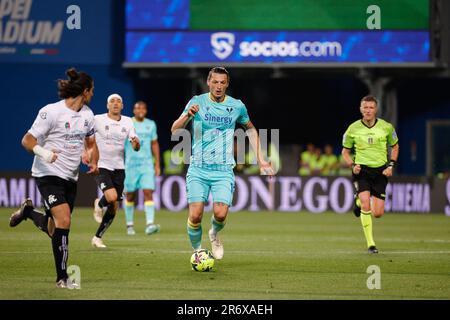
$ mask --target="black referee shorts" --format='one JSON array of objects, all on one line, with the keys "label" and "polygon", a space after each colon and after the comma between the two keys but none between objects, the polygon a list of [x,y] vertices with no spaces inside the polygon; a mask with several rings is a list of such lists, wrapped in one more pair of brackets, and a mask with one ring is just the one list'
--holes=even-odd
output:
[{"label": "black referee shorts", "polygon": [[388,182],[388,178],[384,175],[382,173],[386,166],[376,168],[372,168],[362,165],[361,166],[361,172],[357,175],[353,174],[353,180],[356,190],[357,194],[364,191],[369,191],[371,195],[382,200],[385,200],[385,195],[386,187]]},{"label": "black referee shorts", "polygon": [[66,180],[56,176],[45,176],[43,177],[36,177],[35,180],[40,193],[43,199],[44,205],[47,211],[56,206],[65,203],[69,205],[71,214],[73,210],[77,192],[77,183],[73,181]]},{"label": "black referee shorts", "polygon": [[125,175],[125,170],[121,169],[117,169],[112,171],[104,168],[99,168],[99,175],[95,176],[95,180],[99,188],[104,192],[109,189],[115,188],[116,190],[119,202],[123,199],[123,195]]}]

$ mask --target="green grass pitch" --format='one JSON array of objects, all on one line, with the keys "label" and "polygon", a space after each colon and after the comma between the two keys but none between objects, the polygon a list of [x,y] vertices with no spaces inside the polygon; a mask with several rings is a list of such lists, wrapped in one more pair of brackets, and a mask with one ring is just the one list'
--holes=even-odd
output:
[{"label": "green grass pitch", "polygon": [[[55,275],[50,239],[34,227],[31,221],[25,221],[15,228],[9,228],[8,222],[11,209],[0,209],[0,299],[273,299],[450,299],[450,218],[440,214],[387,214],[381,219],[374,219],[374,237],[380,251],[379,255],[367,255],[361,222],[351,214],[340,215],[332,213],[325,214],[265,212],[239,212],[230,214],[227,225],[221,234],[225,249],[224,259],[216,262],[214,270],[208,273],[201,273],[191,270],[189,260],[191,252],[186,232],[187,212],[176,213],[165,211],[156,212],[157,222],[161,224],[161,232],[147,237],[144,232],[144,213],[136,212],[136,236],[126,235],[122,210],[104,237],[107,250],[92,249],[90,241],[97,227],[89,209],[75,208],[70,236],[69,265],[78,265],[81,269],[81,290],[61,290],[54,287]],[[368,290],[367,285],[369,265],[378,265],[381,271],[381,289]],[[206,234],[210,226],[210,213],[205,213],[203,224],[203,247],[211,248]]]}]

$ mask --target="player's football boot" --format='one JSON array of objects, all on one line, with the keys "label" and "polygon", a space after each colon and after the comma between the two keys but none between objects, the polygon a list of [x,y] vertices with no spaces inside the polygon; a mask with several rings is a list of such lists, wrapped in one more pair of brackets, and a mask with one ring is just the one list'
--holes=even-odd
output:
[{"label": "player's football boot", "polygon": [[27,219],[27,211],[29,210],[33,210],[34,208],[32,201],[30,198],[26,198],[21,205],[20,209],[13,213],[10,218],[10,222],[9,223],[10,227],[14,227],[21,223],[22,221]]},{"label": "player's football boot", "polygon": [[377,250],[376,246],[370,246],[368,249],[368,253],[371,254],[377,254],[378,252],[378,248]]},{"label": "player's football boot", "polygon": [[66,288],[71,290],[74,289],[79,289],[79,285],[73,282],[69,279],[61,279],[56,283],[56,287],[59,288]]},{"label": "player's football boot", "polygon": [[210,229],[208,233],[211,244],[212,253],[215,259],[219,260],[223,258],[224,252],[223,244],[221,242],[217,234],[213,232],[213,229]]},{"label": "player's football boot", "polygon": [[148,235],[154,234],[160,231],[160,225],[156,224],[149,224],[146,228],[145,232],[146,232],[147,236]]},{"label": "player's football boot", "polygon": [[134,226],[127,226],[127,234],[130,235],[135,235],[136,233],[133,227]]},{"label": "player's football boot", "polygon": [[99,201],[98,197],[94,202],[94,209],[93,214],[94,218],[97,223],[101,223],[104,215],[104,213],[103,209],[98,206]]},{"label": "player's football boot", "polygon": [[91,245],[95,248],[106,248],[106,246],[103,242],[102,239],[95,236],[92,238]]},{"label": "player's football boot", "polygon": [[354,203],[353,212],[356,217],[360,217],[361,211],[361,203],[359,198],[356,194],[354,198]]}]

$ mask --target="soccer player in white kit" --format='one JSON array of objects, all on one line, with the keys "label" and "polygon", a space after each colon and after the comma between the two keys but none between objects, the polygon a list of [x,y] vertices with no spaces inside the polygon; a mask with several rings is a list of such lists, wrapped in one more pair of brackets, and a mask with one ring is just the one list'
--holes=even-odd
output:
[{"label": "soccer player in white kit", "polygon": [[56,287],[72,289],[77,288],[77,284],[70,282],[67,272],[69,233],[71,222],[71,214],[73,210],[77,189],[77,183],[81,156],[86,147],[90,169],[88,173],[97,173],[97,165],[98,157],[94,134],[94,115],[88,105],[93,95],[94,86],[93,80],[89,75],[83,72],[78,72],[73,68],[66,71],[69,80],[59,80],[58,84],[60,101],[47,105],[40,110],[31,128],[23,137],[22,144],[26,150],[35,154],[32,170],[32,175],[35,179],[44,202],[45,214],[34,209],[31,199],[26,199],[19,210],[10,217],[10,226],[15,227],[24,220],[31,219],[37,227],[50,236],[52,244],[57,276],[56,281]]},{"label": "soccer player in white kit", "polygon": [[140,147],[139,139],[136,133],[132,119],[129,117],[121,115],[123,107],[123,101],[120,95],[114,93],[108,97],[107,102],[108,113],[95,116],[95,138],[98,146],[99,154],[99,159],[98,163],[99,171],[99,175],[95,177],[98,186],[103,192],[101,199],[96,199],[94,205],[94,218],[100,225],[96,233],[91,242],[92,246],[98,248],[104,248],[106,247],[101,238],[112,223],[114,219],[122,197],[124,187],[125,171],[124,151],[127,138],[135,151],[139,151]]}]

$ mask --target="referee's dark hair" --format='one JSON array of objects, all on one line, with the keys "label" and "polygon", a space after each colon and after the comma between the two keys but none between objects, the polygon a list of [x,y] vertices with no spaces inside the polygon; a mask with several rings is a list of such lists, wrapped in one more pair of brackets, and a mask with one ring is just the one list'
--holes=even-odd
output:
[{"label": "referee's dark hair", "polygon": [[376,97],[372,95],[366,95],[368,96],[364,96],[361,100],[360,103],[365,102],[375,102],[375,103],[378,107],[378,101]]},{"label": "referee's dark hair", "polygon": [[84,72],[78,72],[75,68],[71,68],[66,71],[67,80],[58,79],[58,93],[59,97],[63,99],[70,98],[74,98],[82,94],[86,89],[90,90],[93,85],[93,80],[91,76]]},{"label": "referee's dark hair", "polygon": [[227,76],[228,82],[230,82],[230,77],[229,72],[225,69],[227,68],[223,67],[219,66],[220,67],[214,67],[209,71],[208,78],[209,81],[213,73],[222,74],[226,74]]}]

